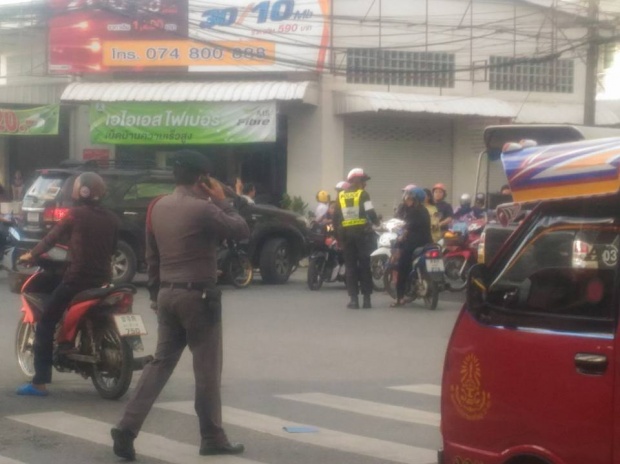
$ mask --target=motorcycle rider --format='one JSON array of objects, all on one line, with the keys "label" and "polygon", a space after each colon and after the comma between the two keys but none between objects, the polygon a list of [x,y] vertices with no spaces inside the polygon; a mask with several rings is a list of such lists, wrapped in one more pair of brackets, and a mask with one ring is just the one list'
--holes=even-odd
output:
[{"label": "motorcycle rider", "polygon": [[429,213],[430,217],[431,231],[431,235],[434,243],[436,243],[440,240],[442,236],[439,224],[440,220],[440,216],[436,206],[434,205],[432,193],[429,188],[423,188],[426,195],[424,203],[425,207]]},{"label": "motorcycle rider", "polygon": [[440,215],[440,223],[439,221],[440,230],[443,232],[447,231],[454,215],[452,207],[446,200],[447,192],[445,185],[441,183],[436,183],[433,187],[432,191],[434,203]]},{"label": "motorcycle rider", "polygon": [[480,219],[485,218],[487,214],[487,211],[485,206],[486,200],[484,193],[478,193],[475,197],[474,205],[472,209],[472,213],[475,219]]},{"label": "motorcycle rider", "polygon": [[61,221],[29,252],[20,257],[20,261],[30,262],[50,249],[63,238],[68,236],[68,251],[70,260],[60,285],[53,291],[36,328],[34,344],[34,362],[35,374],[31,383],[24,384],[17,389],[17,395],[46,396],[48,392],[46,385],[52,381],[53,345],[55,328],[71,300],[79,293],[85,290],[102,286],[110,282],[112,277],[111,259],[116,249],[120,222],[114,213],[101,206],[101,201],[106,191],[105,183],[99,175],[93,172],[84,172],[75,179],[72,195],[75,205]]},{"label": "motorcycle rider", "polygon": [[320,222],[325,214],[327,213],[330,200],[330,196],[328,192],[324,190],[320,190],[316,195],[316,199],[318,204],[315,210],[315,221]]},{"label": "motorcycle rider", "polygon": [[398,219],[404,219],[404,217],[406,205],[405,199],[407,195],[407,191],[411,189],[416,187],[416,185],[414,184],[409,184],[407,185],[401,189],[402,193],[401,201],[395,210],[394,217]]},{"label": "motorcycle rider", "polygon": [[407,302],[404,299],[407,281],[412,269],[414,250],[432,242],[430,215],[424,204],[426,198],[426,194],[422,188],[415,187],[405,191],[404,202],[405,205],[403,209],[405,225],[404,232],[398,239],[399,254],[398,263],[398,276],[396,286],[397,300],[391,304],[391,308],[401,306]]},{"label": "motorcycle rider", "polygon": [[471,195],[467,193],[461,194],[461,196],[459,201],[460,205],[454,213],[454,218],[459,221],[465,221],[473,215],[473,210],[471,204]]},{"label": "motorcycle rider", "polygon": [[346,283],[350,300],[347,307],[351,309],[359,309],[359,297],[360,283],[363,296],[363,308],[371,308],[371,297],[373,286],[370,262],[370,256],[375,247],[375,236],[370,223],[379,225],[379,218],[373,206],[369,195],[365,190],[366,182],[370,179],[361,168],[354,168],[348,174],[347,181],[351,186],[349,190],[340,192],[334,218],[334,223],[337,229],[339,241],[343,245],[346,273]]}]

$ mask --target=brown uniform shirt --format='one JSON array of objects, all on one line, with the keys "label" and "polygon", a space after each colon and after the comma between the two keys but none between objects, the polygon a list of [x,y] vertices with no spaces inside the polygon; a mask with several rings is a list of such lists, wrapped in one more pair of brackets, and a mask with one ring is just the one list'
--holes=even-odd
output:
[{"label": "brown uniform shirt", "polygon": [[32,255],[36,257],[52,248],[58,242],[68,238],[69,264],[63,278],[63,282],[99,286],[110,282],[112,275],[112,256],[116,249],[120,222],[114,213],[100,206],[84,206],[73,207],[69,212],[32,250]]},{"label": "brown uniform shirt", "polygon": [[199,196],[188,186],[177,186],[174,192],[158,199],[152,208],[150,222],[146,234],[146,259],[148,266],[149,286],[155,286],[162,282],[190,282],[215,284],[217,279],[217,247],[222,239],[227,238],[238,240],[248,238],[250,233],[247,223],[226,201],[210,201]]}]

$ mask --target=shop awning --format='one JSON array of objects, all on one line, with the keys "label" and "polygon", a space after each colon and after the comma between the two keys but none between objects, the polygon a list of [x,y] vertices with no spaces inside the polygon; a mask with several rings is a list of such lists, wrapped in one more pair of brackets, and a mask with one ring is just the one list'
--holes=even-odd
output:
[{"label": "shop awning", "polygon": [[80,102],[239,102],[282,101],[295,101],[314,105],[318,105],[318,88],[316,83],[308,81],[298,82],[288,82],[270,81],[248,82],[108,82],[90,83],[82,82],[69,84],[61,96],[61,103]]},{"label": "shop awning", "polygon": [[488,98],[458,97],[439,96],[433,95],[362,91],[352,92],[335,92],[335,114],[348,114],[380,112],[384,111],[414,113],[439,114],[458,116],[474,116],[508,118],[514,118],[518,112],[504,101]]},{"label": "shop awning", "polygon": [[[520,111],[516,119],[516,123],[530,124],[534,123],[541,124],[583,124],[584,114],[584,108],[583,104],[554,103],[544,103],[526,102],[525,104],[515,103],[511,105]],[[598,101],[596,107],[596,125],[611,126],[620,124],[620,116],[613,111],[613,109],[604,102]]]}]

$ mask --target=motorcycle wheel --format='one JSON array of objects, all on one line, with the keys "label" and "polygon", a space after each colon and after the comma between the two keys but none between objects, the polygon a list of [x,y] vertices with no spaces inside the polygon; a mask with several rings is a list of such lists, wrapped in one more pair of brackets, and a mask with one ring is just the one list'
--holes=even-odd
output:
[{"label": "motorcycle wheel", "polygon": [[425,275],[424,280],[424,286],[426,290],[423,299],[425,306],[430,310],[436,310],[438,303],[439,291],[439,287],[435,282],[431,281],[429,277]]},{"label": "motorcycle wheel", "polygon": [[317,258],[310,258],[308,265],[307,278],[307,282],[309,289],[315,291],[319,290],[322,286],[324,280],[323,275],[324,261],[326,260],[322,257]]},{"label": "motorcycle wheel", "polygon": [[229,258],[226,264],[227,268],[225,272],[228,276],[232,284],[237,288],[245,288],[253,281],[253,267],[251,262],[247,256],[238,254],[238,255]]},{"label": "motorcycle wheel", "polygon": [[448,289],[453,292],[457,292],[461,291],[466,287],[467,279],[468,267],[461,273],[465,258],[462,256],[452,256],[445,258],[444,263],[446,280],[448,285]]},{"label": "motorcycle wheel", "polygon": [[25,322],[22,317],[19,321],[17,327],[15,341],[15,352],[18,365],[23,375],[25,376],[27,380],[32,380],[35,374],[34,365],[34,355],[33,351],[34,339],[34,324]]},{"label": "motorcycle wheel", "polygon": [[127,341],[121,337],[111,321],[97,328],[94,335],[96,350],[100,355],[100,361],[92,367],[91,378],[94,386],[102,398],[107,399],[117,399],[123,396],[127,391],[130,385],[133,374],[133,352]]},{"label": "motorcycle wheel", "polygon": [[397,298],[396,287],[396,283],[397,273],[396,269],[392,266],[387,266],[383,275],[383,280],[384,290],[388,293],[391,298],[395,299]]},{"label": "motorcycle wheel", "polygon": [[386,267],[388,260],[387,256],[383,255],[379,255],[377,256],[371,257],[371,268],[373,284],[374,291],[381,292],[386,290],[384,279],[384,275],[386,271]]}]

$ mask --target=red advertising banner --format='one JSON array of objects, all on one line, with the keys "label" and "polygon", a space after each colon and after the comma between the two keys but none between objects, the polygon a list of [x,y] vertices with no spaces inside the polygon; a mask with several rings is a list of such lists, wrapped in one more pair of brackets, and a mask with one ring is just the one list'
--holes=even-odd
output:
[{"label": "red advertising banner", "polygon": [[47,0],[53,13],[49,22],[49,73],[76,74],[120,71],[153,72],[169,71],[180,72],[240,72],[321,71],[327,59],[329,36],[330,0],[54,0]]},{"label": "red advertising banner", "polygon": [[[47,0],[51,13],[49,21],[49,73],[71,74],[108,72],[114,70],[104,64],[104,50],[106,42],[115,41],[127,42],[152,41],[171,41],[188,38],[188,5],[187,0]],[[137,62],[133,67],[138,70],[142,67]],[[178,69],[163,66],[167,70],[178,71]]]}]

